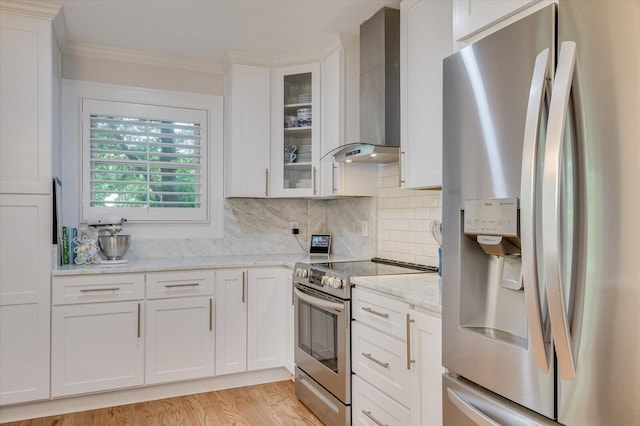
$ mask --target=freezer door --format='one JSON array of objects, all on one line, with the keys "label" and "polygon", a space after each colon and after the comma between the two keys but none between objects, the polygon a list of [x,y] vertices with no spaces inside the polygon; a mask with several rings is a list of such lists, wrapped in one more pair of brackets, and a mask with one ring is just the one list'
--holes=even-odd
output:
[{"label": "freezer door", "polygon": [[[574,46],[575,70],[570,90],[571,98],[578,94],[582,101],[568,103],[566,124],[575,125],[575,133],[583,138],[578,145],[585,151],[578,154],[586,160],[585,203],[581,208],[586,220],[586,239],[580,247],[584,254],[581,262],[585,265],[584,282],[572,296],[560,273],[559,288],[563,291],[549,294],[550,303],[565,305],[565,311],[552,318],[554,337],[558,343],[558,422],[569,425],[640,425],[640,363],[640,276],[638,265],[640,250],[640,225],[637,218],[640,210],[638,183],[640,179],[640,36],[640,1],[569,1],[561,0],[559,7],[559,41],[566,52]],[[558,69],[567,66],[562,56],[569,57],[560,53]],[[561,130],[561,138],[569,133]]]},{"label": "freezer door", "polygon": [[526,409],[512,402],[461,378],[455,378],[445,373],[442,380],[443,388],[443,421],[444,425],[468,426],[529,425],[558,425],[558,424],[532,411]]},{"label": "freezer door", "polygon": [[[443,259],[443,364],[449,370],[506,398],[551,418],[555,418],[555,367],[543,276],[539,259],[542,247],[536,245],[541,224],[537,220],[541,194],[537,191],[542,175],[542,156],[544,149],[549,85],[554,75],[556,6],[551,5],[461,50],[444,61],[444,106]],[[516,214],[517,232],[510,231],[510,246],[502,253],[479,246],[476,235],[465,235],[466,220],[485,220],[477,216],[496,213],[474,208],[503,203],[520,204]],[[482,241],[492,241],[495,235],[488,234]]]}]

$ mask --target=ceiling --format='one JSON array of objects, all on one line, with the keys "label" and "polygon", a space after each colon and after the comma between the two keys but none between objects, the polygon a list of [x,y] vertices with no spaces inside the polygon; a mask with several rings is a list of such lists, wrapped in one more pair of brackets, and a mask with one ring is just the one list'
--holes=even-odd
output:
[{"label": "ceiling", "polygon": [[89,44],[163,55],[178,55],[212,63],[220,63],[226,50],[231,50],[264,55],[293,55],[324,48],[339,34],[359,35],[359,25],[383,6],[399,7],[399,0],[44,0],[49,3],[62,5],[67,35],[66,46]]}]

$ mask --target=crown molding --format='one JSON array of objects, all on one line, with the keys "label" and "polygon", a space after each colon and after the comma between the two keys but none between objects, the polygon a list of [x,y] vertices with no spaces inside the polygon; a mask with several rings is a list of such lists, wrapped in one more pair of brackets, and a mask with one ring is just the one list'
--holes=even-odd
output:
[{"label": "crown molding", "polygon": [[144,51],[120,48],[89,43],[69,42],[62,49],[64,54],[81,56],[118,61],[185,70],[220,74],[224,73],[220,62],[183,56],[161,54]]},{"label": "crown molding", "polygon": [[0,11],[2,12],[15,14],[32,17],[41,18],[52,20],[54,19],[61,9],[61,6],[53,4],[27,0],[2,0],[0,3]]},{"label": "crown molding", "polygon": [[223,69],[227,71],[231,64],[238,64],[269,67],[289,66],[321,61],[330,54],[336,50],[341,49],[359,49],[359,37],[354,35],[340,34],[332,39],[325,47],[314,51],[307,51],[289,54],[279,55],[273,55],[237,50],[229,50],[225,52],[222,62]]},{"label": "crown molding", "polygon": [[61,49],[68,44],[68,38],[65,18],[64,9],[61,8],[59,13],[53,20],[53,33],[56,40],[58,48]]}]

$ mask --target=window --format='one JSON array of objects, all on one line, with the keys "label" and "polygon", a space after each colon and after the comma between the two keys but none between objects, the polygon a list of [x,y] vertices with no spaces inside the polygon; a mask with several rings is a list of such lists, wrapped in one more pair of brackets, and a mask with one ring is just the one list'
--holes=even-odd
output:
[{"label": "window", "polygon": [[88,217],[106,214],[138,221],[207,221],[207,111],[203,110],[88,99],[83,99],[82,107],[83,121],[83,208],[88,210]]}]

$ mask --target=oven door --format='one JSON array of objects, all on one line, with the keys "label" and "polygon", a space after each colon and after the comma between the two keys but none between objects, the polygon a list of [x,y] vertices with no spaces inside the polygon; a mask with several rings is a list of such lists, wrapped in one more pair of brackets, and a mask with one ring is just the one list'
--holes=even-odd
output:
[{"label": "oven door", "polygon": [[350,404],[350,321],[349,302],[338,299],[298,284],[294,287],[295,301],[295,361],[297,366],[345,404]]}]

